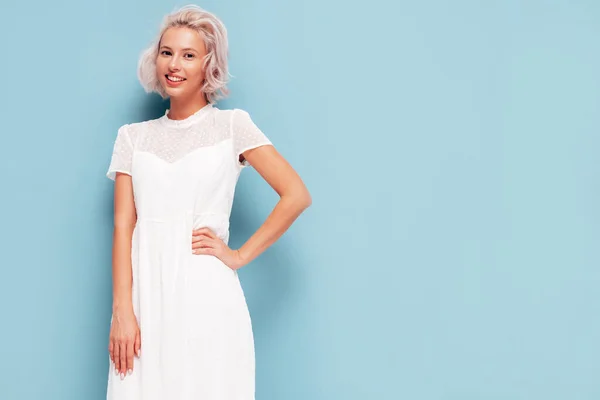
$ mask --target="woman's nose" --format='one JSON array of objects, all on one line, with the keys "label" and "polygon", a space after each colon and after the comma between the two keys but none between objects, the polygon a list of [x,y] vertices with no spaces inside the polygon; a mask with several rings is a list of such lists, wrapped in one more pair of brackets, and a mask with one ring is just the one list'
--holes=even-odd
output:
[{"label": "woman's nose", "polygon": [[172,70],[179,70],[179,64],[174,58],[173,61],[170,63],[169,68]]}]

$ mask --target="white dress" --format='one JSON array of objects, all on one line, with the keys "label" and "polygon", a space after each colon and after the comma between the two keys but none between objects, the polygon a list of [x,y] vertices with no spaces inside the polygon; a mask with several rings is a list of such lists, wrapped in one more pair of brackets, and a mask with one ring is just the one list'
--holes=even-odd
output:
[{"label": "white dress", "polygon": [[134,371],[123,380],[115,374],[114,365],[110,363],[107,390],[107,400],[254,400],[255,386],[255,364],[253,332],[246,302],[237,273],[214,256],[194,255],[191,248],[192,230],[207,226],[227,243],[229,236],[229,219],[236,185],[240,172],[249,162],[239,163],[239,155],[248,149],[272,144],[244,110],[222,110],[210,104],[184,120],[171,120],[165,115],[157,119],[122,126],[118,131],[107,176],[114,180],[117,171],[131,175],[137,216],[132,242],[133,308],[141,330],[141,358],[134,357]]}]

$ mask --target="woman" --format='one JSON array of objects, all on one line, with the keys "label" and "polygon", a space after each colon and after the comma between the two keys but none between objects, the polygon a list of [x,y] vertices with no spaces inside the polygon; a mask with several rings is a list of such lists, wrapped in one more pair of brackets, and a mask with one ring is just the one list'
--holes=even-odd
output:
[{"label": "woman", "polygon": [[[107,176],[115,181],[113,255],[113,308],[109,344],[111,362],[107,394],[108,400],[176,400],[195,399],[218,400],[254,400],[254,347],[251,323],[245,298],[238,279],[237,270],[252,261],[279,238],[311,203],[311,198],[301,179],[243,109],[222,110],[214,106],[217,100],[227,95],[227,34],[221,20],[197,6],[186,6],[165,18],[156,42],[142,56],[139,66],[139,78],[146,90],[158,92],[163,98],[170,98],[170,108],[161,118],[122,126],[118,131]],[[261,227],[238,250],[228,247],[229,219],[236,182],[242,169],[251,164],[280,196],[277,205]]]}]

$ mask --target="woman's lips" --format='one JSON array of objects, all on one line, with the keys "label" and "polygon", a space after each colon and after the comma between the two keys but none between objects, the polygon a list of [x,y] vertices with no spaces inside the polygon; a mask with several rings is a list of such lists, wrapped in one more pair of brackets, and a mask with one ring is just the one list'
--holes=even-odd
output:
[{"label": "woman's lips", "polygon": [[172,87],[175,87],[181,85],[187,79],[183,78],[176,77],[174,78],[178,80],[171,80],[172,77],[168,75],[165,75],[166,77],[167,84]]}]

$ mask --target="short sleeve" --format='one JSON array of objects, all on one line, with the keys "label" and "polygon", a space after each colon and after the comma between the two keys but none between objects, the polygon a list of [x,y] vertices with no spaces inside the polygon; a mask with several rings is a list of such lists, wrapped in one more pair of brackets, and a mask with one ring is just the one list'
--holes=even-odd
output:
[{"label": "short sleeve", "polygon": [[272,145],[272,143],[262,131],[252,120],[248,112],[240,109],[234,109],[232,115],[232,123],[231,121],[233,145],[235,154],[236,165],[243,167],[250,165],[246,159],[241,164],[239,161],[243,152],[255,148],[266,145]]},{"label": "short sleeve", "polygon": [[112,156],[106,176],[111,180],[115,180],[117,171],[131,175],[131,164],[133,153],[133,143],[129,132],[128,125],[124,125],[119,128],[114,144]]}]

